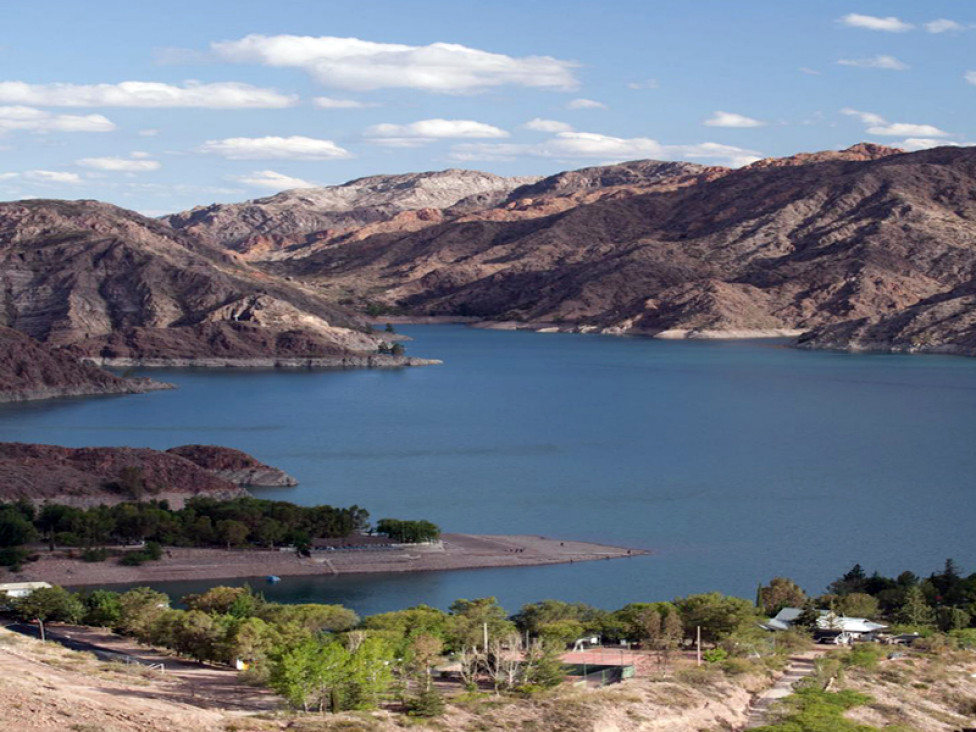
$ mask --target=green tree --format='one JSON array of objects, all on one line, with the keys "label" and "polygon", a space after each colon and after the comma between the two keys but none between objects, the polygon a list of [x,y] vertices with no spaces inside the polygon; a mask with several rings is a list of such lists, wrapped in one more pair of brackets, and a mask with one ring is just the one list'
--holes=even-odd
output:
[{"label": "green tree", "polygon": [[806,600],[806,593],[792,580],[782,577],[776,577],[771,580],[769,585],[760,587],[758,594],[758,605],[761,612],[766,615],[773,616],[786,607],[802,607]]},{"label": "green tree", "polygon": [[392,663],[393,657],[389,647],[382,639],[375,637],[366,637],[351,654],[348,663],[348,706],[357,709],[372,709],[377,707],[381,698],[389,689],[393,682]]},{"label": "green tree", "polygon": [[0,547],[14,547],[34,541],[38,536],[32,523],[18,511],[9,508],[0,512]]},{"label": "green tree", "polygon": [[839,613],[849,617],[874,618],[878,616],[879,610],[879,601],[874,597],[868,594],[856,592],[841,597],[837,600],[835,609]]},{"label": "green tree", "polygon": [[150,636],[154,622],[169,609],[169,596],[146,587],[140,587],[127,591],[119,597],[120,613],[117,629],[126,634],[131,635],[141,640],[147,640]]},{"label": "green tree", "polygon": [[269,685],[294,706],[307,711],[315,707],[321,710],[340,711],[343,707],[343,691],[348,679],[347,665],[351,654],[335,640],[324,643],[314,639],[309,639],[282,653],[273,663],[269,678]]},{"label": "green tree", "polygon": [[216,527],[216,535],[221,542],[226,544],[227,549],[243,545],[248,537],[250,530],[246,524],[236,520],[230,519],[226,519],[217,522]]},{"label": "green tree", "polygon": [[33,591],[27,596],[14,599],[11,603],[13,613],[20,619],[29,621],[35,619],[39,619],[45,622],[52,621],[70,623],[77,623],[84,617],[85,607],[77,596],[61,587],[56,586],[48,588],[40,588]]},{"label": "green tree", "polygon": [[757,620],[756,610],[750,601],[714,592],[707,594],[693,595],[686,598],[679,598],[675,602],[680,614],[683,626],[689,635],[695,632],[700,626],[703,641],[715,643],[720,641],[726,636]]},{"label": "green tree", "polygon": [[897,614],[897,619],[903,623],[915,626],[925,626],[934,624],[935,617],[933,609],[926,602],[924,594],[919,586],[915,585],[906,590],[905,600]]},{"label": "green tree", "polygon": [[83,596],[83,602],[85,606],[84,622],[86,625],[111,628],[116,626],[119,622],[122,612],[119,594],[108,590],[94,590]]}]

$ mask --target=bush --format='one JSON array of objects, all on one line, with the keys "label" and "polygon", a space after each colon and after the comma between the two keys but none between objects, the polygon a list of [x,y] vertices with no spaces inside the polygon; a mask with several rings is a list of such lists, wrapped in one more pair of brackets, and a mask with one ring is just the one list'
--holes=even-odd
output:
[{"label": "bush", "polygon": [[139,551],[137,552],[129,552],[123,555],[119,561],[119,564],[123,566],[141,566],[147,559],[146,555],[143,552]]},{"label": "bush", "polygon": [[5,547],[0,549],[0,566],[8,567],[12,572],[19,572],[22,568],[23,563],[28,560],[28,551],[20,547]]},{"label": "bush", "polygon": [[703,666],[693,668],[681,669],[675,673],[675,677],[678,681],[689,685],[698,687],[709,686],[719,681],[722,677],[722,673],[718,668],[709,666]]},{"label": "bush", "polygon": [[408,702],[407,707],[409,716],[425,717],[430,718],[440,716],[444,711],[445,706],[441,694],[433,687],[421,691],[419,695]]},{"label": "bush", "polygon": [[90,548],[82,552],[80,556],[82,561],[91,563],[98,562],[102,562],[106,560],[108,556],[108,551],[104,548]]},{"label": "bush", "polygon": [[886,656],[888,651],[882,645],[868,644],[856,644],[844,658],[843,662],[846,666],[867,669],[873,669],[877,667],[880,659]]}]

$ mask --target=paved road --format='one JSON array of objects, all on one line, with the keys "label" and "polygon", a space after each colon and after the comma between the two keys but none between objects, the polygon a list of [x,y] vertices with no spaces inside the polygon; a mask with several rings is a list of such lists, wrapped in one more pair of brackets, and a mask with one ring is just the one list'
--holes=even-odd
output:
[{"label": "paved road", "polygon": [[[74,651],[93,653],[99,660],[119,662],[134,662],[146,665],[154,665],[153,661],[123,654],[101,646],[84,641],[73,639],[69,633],[55,631],[45,628],[45,636],[46,640],[58,643],[64,647]],[[27,636],[40,639],[40,634],[38,626],[28,623],[15,622],[3,625],[6,629]]]}]

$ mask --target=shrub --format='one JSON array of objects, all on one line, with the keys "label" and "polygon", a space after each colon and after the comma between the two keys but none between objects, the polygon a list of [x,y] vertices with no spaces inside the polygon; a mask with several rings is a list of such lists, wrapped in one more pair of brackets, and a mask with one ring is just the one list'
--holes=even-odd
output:
[{"label": "shrub", "polygon": [[872,669],[876,668],[880,659],[884,657],[887,653],[886,649],[880,645],[868,644],[857,644],[851,650],[843,659],[843,663],[847,666],[865,669]]},{"label": "shrub", "polygon": [[108,556],[108,551],[104,548],[91,548],[83,551],[80,556],[82,561],[92,563],[105,561]]},{"label": "shrub", "polygon": [[19,572],[22,568],[23,563],[28,560],[28,551],[20,547],[5,547],[0,549],[0,566],[8,567],[12,572]]},{"label": "shrub", "polygon": [[141,566],[148,558],[140,551],[138,552],[129,552],[123,555],[119,562],[120,565],[125,566]]}]

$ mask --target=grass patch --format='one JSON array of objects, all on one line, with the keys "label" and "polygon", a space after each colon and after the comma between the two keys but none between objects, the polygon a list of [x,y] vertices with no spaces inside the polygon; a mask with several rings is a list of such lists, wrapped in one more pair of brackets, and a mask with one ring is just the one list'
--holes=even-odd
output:
[{"label": "grass patch", "polygon": [[834,692],[827,692],[811,688],[804,688],[784,700],[782,707],[782,718],[775,724],[756,728],[756,732],[868,732],[876,728],[852,722],[844,717],[844,712],[855,707],[865,705],[871,701],[870,696],[849,690]]}]

